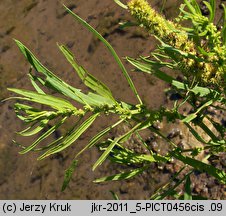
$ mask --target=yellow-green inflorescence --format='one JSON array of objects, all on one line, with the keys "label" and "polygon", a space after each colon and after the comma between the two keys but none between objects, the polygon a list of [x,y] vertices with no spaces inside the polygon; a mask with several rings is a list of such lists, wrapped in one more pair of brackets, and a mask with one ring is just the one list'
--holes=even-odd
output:
[{"label": "yellow-green inflorescence", "polygon": [[177,34],[175,33],[176,27],[174,23],[164,18],[159,14],[152,8],[150,6],[147,1],[143,0],[132,0],[128,3],[128,7],[130,11],[130,12],[138,21],[141,24],[152,34],[156,36],[165,42],[177,47],[178,48],[187,44],[188,40],[188,37],[186,32],[181,32]]},{"label": "yellow-green inflorescence", "polygon": [[202,21],[205,32],[206,39],[209,43],[208,46],[203,45],[203,50],[207,53],[211,52],[213,55],[206,55],[198,51],[195,43],[188,37],[188,33],[182,29],[180,25],[166,19],[153,9],[146,0],[130,0],[128,3],[128,8],[130,12],[142,26],[146,28],[149,33],[154,35],[165,43],[179,50],[195,56],[199,59],[203,59],[203,61],[199,61],[192,58],[182,56],[178,58],[178,62],[180,62],[181,68],[185,76],[190,77],[188,76],[194,77],[195,76],[199,82],[206,86],[212,86],[212,85],[220,87],[221,89],[224,88],[225,82],[224,78],[226,71],[226,65],[225,67],[226,59],[226,51],[225,46],[222,45],[220,33],[216,27],[213,23],[209,23],[207,18],[203,16],[200,17]]}]

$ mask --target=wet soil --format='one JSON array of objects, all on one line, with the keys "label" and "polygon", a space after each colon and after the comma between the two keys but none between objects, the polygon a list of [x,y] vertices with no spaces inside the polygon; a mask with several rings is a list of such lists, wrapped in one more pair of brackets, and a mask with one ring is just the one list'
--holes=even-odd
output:
[{"label": "wet soil", "polygon": [[[59,1],[47,0],[1,0],[0,5],[0,100],[11,96],[6,87],[32,89],[27,74],[30,66],[24,59],[12,39],[15,38],[21,41],[34,52],[41,62],[65,81],[78,88],[85,89],[80,80],[64,58],[58,49],[56,43],[65,44],[73,51],[79,63],[83,65],[87,70],[108,85],[116,98],[131,103],[136,103],[136,100],[128,86],[116,63],[105,47],[98,41],[83,27],[73,20],[71,16],[67,15]],[[60,191],[63,180],[64,171],[70,164],[72,158],[87,142],[95,133],[107,126],[109,122],[104,117],[97,120],[96,124],[71,147],[63,152],[42,161],[36,161],[37,154],[32,153],[24,155],[18,155],[19,148],[12,143],[12,139],[18,138],[20,142],[29,145],[33,140],[29,138],[23,139],[16,137],[15,131],[20,131],[23,127],[21,121],[15,117],[11,100],[0,104],[0,199],[112,199],[111,190],[118,194],[121,199],[146,199],[152,195],[155,190],[165,184],[172,174],[177,168],[177,164],[171,165],[164,169],[153,164],[153,168],[134,179],[121,182],[115,182],[96,184],[92,182],[95,178],[113,174],[126,168],[106,162],[93,173],[91,169],[93,164],[97,159],[100,153],[94,148],[82,155],[70,185],[64,192]],[[131,19],[126,11],[117,6],[112,0],[101,1],[97,0],[78,1],[70,0],[65,0],[64,3],[98,30],[112,45],[121,57],[127,56],[136,57],[140,55],[147,55],[156,46],[153,38],[147,37],[146,33],[135,28],[120,30],[118,25],[120,21]],[[131,76],[143,100],[149,107],[154,109],[168,102],[163,90],[169,86],[156,79],[145,74],[130,72]],[[204,186],[213,191],[212,199],[226,198],[225,187],[219,186],[213,179]],[[168,19],[178,14],[178,7],[182,0],[170,0],[166,2],[164,13]],[[200,187],[196,192],[205,191],[202,187],[203,183],[199,179],[204,179],[208,176],[200,176],[193,182]],[[154,0],[150,3],[158,10],[162,5],[161,1]],[[131,66],[124,61],[127,69],[131,71]]]}]

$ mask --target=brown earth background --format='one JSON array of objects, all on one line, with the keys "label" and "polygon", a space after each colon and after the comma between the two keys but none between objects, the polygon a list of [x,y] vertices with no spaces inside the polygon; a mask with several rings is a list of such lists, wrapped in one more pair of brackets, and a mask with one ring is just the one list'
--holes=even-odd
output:
[{"label": "brown earth background", "polygon": [[[60,2],[56,0],[0,0],[0,101],[12,95],[5,89],[8,87],[32,89],[28,76],[29,65],[19,51],[12,38],[20,40],[39,58],[41,62],[65,81],[78,88],[85,89],[78,77],[57,48],[57,43],[67,45],[74,53],[79,63],[83,65],[87,70],[109,86],[116,98],[126,102],[137,103],[116,63],[105,47],[98,41],[82,26],[75,21],[71,16],[66,14]],[[166,182],[170,175],[169,173],[164,173],[157,169],[145,173],[131,180],[98,184],[91,182],[96,178],[115,173],[123,169],[107,162],[100,166],[97,171],[91,172],[92,165],[97,159],[100,153],[94,148],[83,154],[80,158],[79,163],[69,187],[62,193],[60,189],[63,181],[64,171],[70,164],[71,160],[80,149],[87,144],[88,140],[97,132],[109,125],[109,121],[105,118],[100,118],[91,129],[84,134],[78,141],[65,151],[42,161],[36,161],[37,154],[31,153],[24,155],[18,155],[19,148],[12,143],[12,139],[17,138],[21,143],[29,145],[33,140],[29,138],[23,139],[17,137],[15,132],[24,129],[21,121],[17,119],[13,110],[13,101],[0,103],[0,199],[112,199],[111,190],[118,194],[121,199],[147,199],[158,188]],[[137,28],[131,28],[120,31],[118,22],[132,19],[127,12],[115,4],[113,0],[85,0],[65,0],[61,1],[97,29],[112,45],[121,57],[129,56],[134,57],[141,55],[148,55],[155,46],[155,41],[142,30]],[[149,107],[154,109],[166,103],[166,97],[163,90],[168,87],[158,80],[145,74],[131,72],[130,74],[143,100]],[[172,18],[179,13],[178,8],[182,0],[167,0],[163,13],[168,18]],[[157,10],[161,8],[163,1],[149,1]],[[225,187],[215,189],[222,194],[221,198],[225,198]],[[123,61],[129,71],[133,68],[125,61]],[[52,139],[59,135],[55,134]]]}]

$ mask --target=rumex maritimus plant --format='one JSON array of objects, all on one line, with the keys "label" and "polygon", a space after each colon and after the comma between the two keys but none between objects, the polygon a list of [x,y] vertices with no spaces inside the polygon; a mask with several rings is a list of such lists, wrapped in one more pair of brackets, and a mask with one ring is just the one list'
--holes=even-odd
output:
[{"label": "rumex maritimus plant", "polygon": [[[21,51],[31,65],[29,76],[35,91],[22,90],[9,88],[9,90],[21,96],[15,97],[19,102],[15,103],[15,111],[18,117],[30,126],[18,133],[23,136],[31,136],[40,132],[40,136],[30,146],[24,146],[15,142],[23,148],[20,153],[24,154],[33,151],[41,151],[40,160],[63,150],[73,144],[95,121],[101,115],[117,115],[119,120],[114,123],[94,136],[83,150],[77,153],[71,165],[66,172],[62,190],[64,190],[68,184],[75,168],[80,154],[90,147],[97,145],[102,153],[93,166],[93,171],[107,159],[111,159],[112,162],[127,165],[132,170],[94,180],[98,182],[127,179],[135,176],[150,168],[151,163],[164,163],[169,162],[174,158],[182,162],[181,171],[186,169],[186,173],[180,181],[168,190],[153,195],[151,199],[162,199],[174,193],[177,186],[184,181],[189,185],[189,176],[196,170],[206,172],[224,184],[226,183],[226,175],[224,171],[216,168],[197,158],[204,150],[209,155],[225,152],[225,130],[221,124],[213,119],[206,111],[208,107],[225,110],[225,62],[226,58],[225,43],[225,19],[226,15],[224,7],[223,29],[219,32],[214,24],[215,1],[205,2],[210,12],[209,18],[203,16],[197,3],[193,0],[184,0],[185,4],[180,7],[181,13],[178,20],[191,20],[192,27],[184,27],[178,22],[168,21],[158,13],[144,0],[130,0],[126,6],[119,1],[115,1],[126,9],[137,20],[137,24],[142,26],[160,42],[158,48],[148,56],[134,59],[127,56],[127,60],[139,70],[153,75],[170,84],[172,89],[178,93],[182,99],[176,101],[173,108],[162,107],[157,110],[151,110],[146,107],[142,100],[122,62],[110,44],[91,26],[66,7],[65,8],[73,17],[103,42],[110,52],[119,66],[138,102],[137,104],[129,104],[124,101],[116,100],[109,88],[79,65],[70,50],[65,45],[58,45],[62,53],[75,70],[83,82],[90,90],[87,94],[63,81],[44,66],[40,62],[30,50],[19,41],[15,41]],[[153,126],[156,121],[163,121],[164,117],[170,122],[179,121],[185,125],[202,145],[188,149],[182,149]],[[168,142],[170,149],[166,155],[153,152],[139,133],[143,130],[149,130]],[[40,146],[43,141],[64,124],[67,118],[75,115],[78,119],[70,130],[49,144]],[[133,135],[137,136],[148,153],[136,152],[123,144]],[[130,129],[123,134],[112,139],[103,140],[110,131],[122,124],[128,124]],[[82,105],[82,108],[76,108],[70,101],[57,96],[50,95],[45,92],[46,87]],[[165,69],[180,71],[184,81],[179,81],[162,70]],[[39,109],[21,102],[28,101],[45,105],[46,109]],[[192,113],[183,113],[179,109],[188,103],[192,108]],[[213,132],[205,124],[207,120],[218,132]],[[197,127],[202,129],[208,138],[202,136],[197,132]],[[44,131],[50,121],[54,123],[52,127]],[[188,188],[186,198],[192,198]],[[174,175],[179,176],[180,172]]]}]

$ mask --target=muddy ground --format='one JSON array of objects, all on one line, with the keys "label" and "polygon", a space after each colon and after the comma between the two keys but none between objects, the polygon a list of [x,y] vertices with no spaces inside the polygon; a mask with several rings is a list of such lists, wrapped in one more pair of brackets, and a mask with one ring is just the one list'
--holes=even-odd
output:
[{"label": "muddy ground", "polygon": [[[83,65],[87,70],[108,85],[116,98],[128,102],[135,103],[136,101],[126,82],[114,60],[105,47],[99,42],[85,29],[70,16],[65,13],[60,1],[50,0],[0,0],[0,101],[10,96],[7,87],[32,89],[27,75],[29,66],[16,46],[12,39],[15,38],[21,41],[33,51],[43,64],[53,71],[65,81],[79,88],[85,89],[76,74],[63,57],[57,47],[56,43],[65,44],[73,51],[79,63]],[[64,192],[60,191],[63,180],[64,171],[70,164],[72,158],[87,142],[96,132],[104,128],[109,122],[104,118],[98,120],[93,128],[82,136],[80,140],[67,150],[43,161],[36,161],[37,155],[33,153],[18,155],[19,148],[12,144],[12,139],[17,138],[15,131],[20,131],[23,127],[21,121],[15,117],[11,100],[0,104],[0,199],[112,199],[111,190],[118,194],[121,199],[146,199],[152,195],[154,191],[165,183],[175,169],[175,164],[163,170],[153,164],[153,169],[131,180],[98,184],[91,182],[96,178],[115,173],[121,169],[107,162],[102,165],[97,171],[92,172],[91,167],[98,157],[100,153],[94,148],[82,155],[70,186]],[[117,6],[113,0],[100,1],[96,0],[63,0],[65,4],[100,31],[103,36],[111,43],[121,57],[130,56],[148,55],[155,45],[155,41],[142,30],[135,28],[120,30],[118,24],[119,22],[130,18],[126,11]],[[143,100],[151,108],[156,108],[162,105],[167,101],[163,90],[168,86],[154,78],[144,74],[130,72],[131,76]],[[210,178],[203,188],[204,183],[196,179],[205,179],[208,176],[197,176],[193,186],[195,192],[202,195],[206,191],[215,199],[226,199],[225,188]],[[182,0],[170,0],[166,2],[164,13],[168,19],[178,14],[178,7]],[[154,0],[150,3],[157,9],[161,8],[163,2]],[[29,144],[33,139],[19,139],[20,143]],[[131,71],[131,67],[124,61],[127,69]],[[195,185],[199,186],[198,190]]]}]

